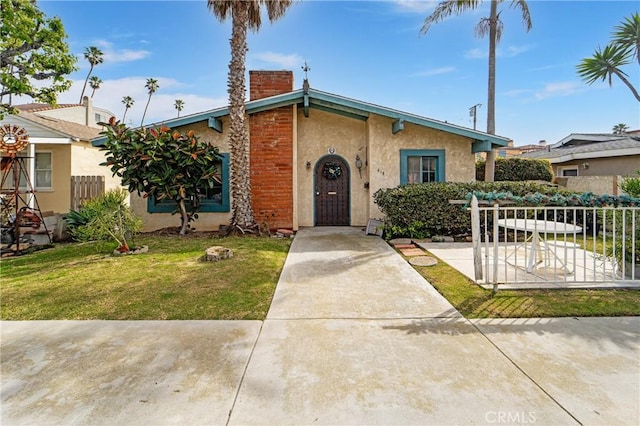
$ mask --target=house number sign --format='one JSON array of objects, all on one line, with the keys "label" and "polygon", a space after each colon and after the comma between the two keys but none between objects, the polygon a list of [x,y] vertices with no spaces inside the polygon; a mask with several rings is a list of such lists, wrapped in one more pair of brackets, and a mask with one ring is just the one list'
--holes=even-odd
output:
[{"label": "house number sign", "polygon": [[330,147],[328,150],[328,154],[332,155],[336,153],[336,148],[334,147]]}]

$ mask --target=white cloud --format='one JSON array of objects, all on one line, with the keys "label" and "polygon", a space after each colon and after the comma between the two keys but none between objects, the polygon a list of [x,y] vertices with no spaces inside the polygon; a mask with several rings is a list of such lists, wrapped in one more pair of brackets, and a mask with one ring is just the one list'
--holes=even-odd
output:
[{"label": "white cloud", "polygon": [[144,59],[150,56],[151,52],[146,50],[118,49],[114,48],[113,43],[105,40],[96,40],[94,43],[104,54],[103,58],[105,63],[130,62]]},{"label": "white cloud", "polygon": [[395,0],[394,3],[398,6],[397,8],[401,11],[412,13],[418,13],[423,14],[430,11],[435,8],[439,1],[421,0]]},{"label": "white cloud", "polygon": [[420,77],[426,77],[444,74],[455,72],[456,68],[452,66],[445,66],[447,67],[443,67],[431,69],[414,73],[413,76]]},{"label": "white cloud", "polygon": [[513,89],[511,90],[510,90],[503,92],[503,95],[511,97],[518,96],[524,94],[532,93],[530,89]]},{"label": "white cloud", "polygon": [[291,69],[300,66],[304,63],[304,59],[300,56],[296,54],[284,54],[268,51],[266,52],[257,53],[252,56],[258,60],[272,64],[275,64],[285,69]]},{"label": "white cloud", "polygon": [[584,90],[583,86],[576,82],[570,81],[572,82],[565,82],[547,83],[542,90],[540,90],[535,93],[535,97],[537,100],[541,100],[553,97],[562,96],[567,96]]},{"label": "white cloud", "polygon": [[[514,57],[530,50],[535,46],[531,45],[526,45],[518,46],[513,45],[505,47],[498,47],[496,51],[496,57]],[[465,52],[464,57],[470,59],[483,59],[488,57],[488,49],[473,48]]]}]

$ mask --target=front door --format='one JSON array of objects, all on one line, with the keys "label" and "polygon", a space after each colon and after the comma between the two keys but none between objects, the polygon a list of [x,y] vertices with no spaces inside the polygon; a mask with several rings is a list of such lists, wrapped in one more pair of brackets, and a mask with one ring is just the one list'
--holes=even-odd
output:
[{"label": "front door", "polygon": [[349,189],[350,175],[347,163],[340,157],[336,155],[330,155],[324,157],[317,162],[315,169],[315,224],[318,226],[350,226],[349,195]]}]

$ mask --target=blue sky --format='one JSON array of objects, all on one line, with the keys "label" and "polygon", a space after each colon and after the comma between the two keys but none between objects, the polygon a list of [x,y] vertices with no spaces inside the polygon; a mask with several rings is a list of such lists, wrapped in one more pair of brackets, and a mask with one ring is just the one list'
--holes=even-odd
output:
[{"label": "blue sky", "polygon": [[[246,69],[287,69],[295,71],[295,89],[302,87],[304,61],[310,65],[309,84],[316,89],[472,128],[469,108],[479,103],[476,128],[486,131],[487,56],[488,40],[476,38],[472,29],[481,18],[488,15],[488,0],[476,11],[453,17],[434,25],[426,35],[419,37],[419,28],[438,2],[401,0],[391,1],[336,1],[304,0],[294,3],[285,16],[271,25],[265,17],[260,33],[250,33]],[[79,1],[39,0],[39,6],[47,16],[59,16],[64,23],[71,51],[79,56],[79,70],[70,76],[75,81],[72,89],[58,98],[60,103],[77,103],[89,66],[83,56],[84,48],[95,45],[105,53],[104,60],[93,72],[104,81],[92,101],[121,117],[125,108],[120,101],[125,96],[134,97],[135,105],[127,114],[127,122],[138,126],[148,97],[144,84],[149,76],[158,79],[160,87],[151,100],[145,124],[175,117],[174,100],[181,99],[186,103],[181,116],[226,105],[228,96],[226,82],[230,52],[231,22],[220,22],[207,10],[206,1]],[[547,140],[551,144],[575,132],[610,132],[614,124],[625,123],[632,129],[640,129],[640,106],[627,87],[615,78],[611,89],[606,82],[586,86],[574,71],[581,58],[590,57],[597,46],[604,47],[610,40],[611,29],[638,9],[638,1],[528,1],[534,28],[526,33],[518,9],[509,8],[509,0],[501,5],[504,28],[497,61],[496,133],[514,140],[516,146]],[[640,68],[636,63],[625,66],[631,82],[640,87]]]}]

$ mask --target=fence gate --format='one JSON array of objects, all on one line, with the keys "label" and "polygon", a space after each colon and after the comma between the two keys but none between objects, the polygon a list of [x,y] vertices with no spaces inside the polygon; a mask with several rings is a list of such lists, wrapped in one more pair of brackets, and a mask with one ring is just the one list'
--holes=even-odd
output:
[{"label": "fence gate", "polygon": [[475,281],[487,288],[497,289],[554,288],[613,288],[640,287],[640,207],[519,207],[495,205],[481,208],[474,196],[471,205]]},{"label": "fence gate", "polygon": [[100,195],[103,195],[105,191],[105,180],[104,176],[71,176],[71,196],[70,198],[71,202],[70,209],[75,211],[79,209],[83,201],[88,200]]}]

